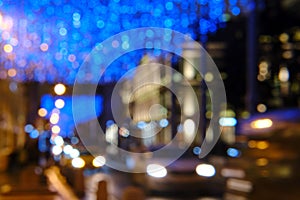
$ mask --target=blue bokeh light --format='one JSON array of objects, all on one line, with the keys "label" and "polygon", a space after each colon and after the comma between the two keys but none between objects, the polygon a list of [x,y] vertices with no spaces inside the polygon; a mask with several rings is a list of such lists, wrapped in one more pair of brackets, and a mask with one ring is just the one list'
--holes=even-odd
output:
[{"label": "blue bokeh light", "polygon": [[233,7],[231,11],[234,16],[236,16],[240,14],[240,8],[235,6],[236,7]]},{"label": "blue bokeh light", "polygon": [[159,121],[159,125],[164,128],[168,126],[169,125],[169,121],[166,119],[162,119]]},{"label": "blue bokeh light", "polygon": [[26,126],[25,124],[24,131],[27,133],[29,133],[33,131],[34,129],[33,125],[29,124],[27,124]]},{"label": "blue bokeh light", "polygon": [[35,129],[36,130],[31,131],[29,134],[30,138],[35,139],[39,137],[39,131]]},{"label": "blue bokeh light", "polygon": [[108,120],[106,123],[106,127],[110,127],[116,123],[112,120]]},{"label": "blue bokeh light", "polygon": [[166,2],[165,6],[167,10],[172,10],[173,8],[173,2],[167,1],[169,2]]},{"label": "blue bokeh light", "polygon": [[143,121],[139,121],[137,124],[137,127],[140,129],[144,129],[147,125],[147,123]]},{"label": "blue bokeh light", "polygon": [[[8,69],[13,68],[17,69],[17,75],[12,78],[16,81],[61,82],[68,84],[73,84],[79,67],[96,45],[109,37],[126,30],[148,26],[165,28],[169,28],[189,35],[194,39],[198,39],[205,35],[215,32],[231,17],[223,17],[231,14],[237,16],[248,7],[250,0],[229,0],[226,6],[225,1],[217,0],[182,1],[174,0],[144,0],[137,2],[116,0],[112,1],[57,0],[53,1],[45,0],[31,0],[18,3],[7,0],[1,0],[0,5],[0,11],[3,17],[3,22],[7,23],[7,29],[0,28],[1,41],[15,46],[11,53],[1,53],[4,68],[0,68],[0,73],[6,73]],[[133,53],[127,59],[122,58],[107,70],[102,81],[112,81],[117,80],[125,73],[138,65],[140,57]],[[124,42],[116,48],[130,49],[130,42]],[[146,48],[159,48],[159,44],[152,44],[148,43]],[[172,36],[166,35],[163,42],[172,42]],[[70,62],[69,55],[75,55],[76,61]],[[48,48],[40,49],[42,43],[48,44]],[[13,63],[6,57],[14,57]],[[152,35],[147,32],[147,37]]]},{"label": "blue bokeh light", "polygon": [[196,155],[200,155],[201,152],[201,148],[197,146],[193,148],[193,153]]},{"label": "blue bokeh light", "polygon": [[227,155],[231,157],[235,158],[240,156],[240,151],[238,149],[234,148],[228,148],[227,151]]},{"label": "blue bokeh light", "polygon": [[226,126],[233,127],[237,125],[237,119],[233,117],[221,117],[219,120],[219,124],[222,126]]}]

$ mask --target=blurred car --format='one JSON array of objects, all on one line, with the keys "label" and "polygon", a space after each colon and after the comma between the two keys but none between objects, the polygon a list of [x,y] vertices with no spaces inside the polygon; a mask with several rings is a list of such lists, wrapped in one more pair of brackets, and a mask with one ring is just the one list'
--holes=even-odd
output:
[{"label": "blurred car", "polygon": [[[231,166],[239,166],[245,173],[244,179],[251,181],[253,191],[248,196],[249,199],[299,199],[300,195],[299,189],[300,185],[300,172],[299,174],[300,161],[300,108],[281,110],[261,114],[253,115],[248,119],[240,121],[238,129],[238,135],[239,141],[236,145],[240,152],[240,156],[237,158],[229,161]],[[230,190],[235,190],[232,186]]]},{"label": "blurred car", "polygon": [[189,196],[206,196],[221,197],[225,188],[225,178],[220,175],[222,167],[227,160],[221,156],[210,156],[205,159],[200,159],[197,155],[197,150],[199,147],[190,148],[177,160],[165,167],[154,162],[147,165],[147,173],[135,174],[135,182],[145,189],[147,193],[151,195],[168,196],[176,195],[177,198],[186,198]]},{"label": "blurred car", "polygon": [[299,107],[294,109],[276,110],[264,113],[255,114],[250,117],[246,119],[240,120],[237,127],[237,134],[252,137],[267,137],[271,136],[273,131],[274,132],[281,130],[287,127],[291,124],[296,124],[300,123],[300,111]]}]

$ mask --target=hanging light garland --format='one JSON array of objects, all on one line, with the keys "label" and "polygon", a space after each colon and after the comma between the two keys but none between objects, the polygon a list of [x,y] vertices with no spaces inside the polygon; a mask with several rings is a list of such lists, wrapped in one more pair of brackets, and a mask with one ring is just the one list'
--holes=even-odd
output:
[{"label": "hanging light garland", "polygon": [[[184,1],[176,0],[142,0],[137,3],[129,0],[122,1],[118,0],[108,1],[88,0],[31,0],[14,3],[9,0],[0,0],[0,39],[1,43],[0,56],[0,79],[10,79],[21,82],[28,81],[47,82],[51,83],[62,82],[69,84],[73,83],[78,69],[91,50],[104,40],[113,35],[126,30],[148,26],[169,28],[189,35],[194,39],[199,39],[199,35],[203,36],[215,32],[218,28],[222,28],[231,17],[237,16],[249,6],[250,0],[230,0],[226,1],[218,0],[188,0]],[[105,73],[104,81],[115,81],[128,70],[136,67],[142,56],[142,52],[138,51],[131,53],[117,60]],[[123,37],[120,48],[126,48],[127,37]]]}]

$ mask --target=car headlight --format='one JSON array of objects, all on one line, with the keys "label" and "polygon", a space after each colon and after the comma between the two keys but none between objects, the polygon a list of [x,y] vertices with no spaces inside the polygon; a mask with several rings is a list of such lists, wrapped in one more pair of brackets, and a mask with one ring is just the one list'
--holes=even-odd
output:
[{"label": "car headlight", "polygon": [[273,124],[272,120],[267,118],[263,119],[259,119],[251,122],[251,125],[250,123],[251,128],[255,129],[259,129],[270,128]]},{"label": "car headlight", "polygon": [[210,177],[214,176],[216,172],[216,171],[213,165],[207,164],[199,164],[196,168],[196,172],[199,176]]},{"label": "car headlight", "polygon": [[167,175],[167,171],[165,167],[158,164],[149,164],[147,167],[146,172],[147,170],[147,174],[153,177],[158,178],[162,178],[166,176]]}]

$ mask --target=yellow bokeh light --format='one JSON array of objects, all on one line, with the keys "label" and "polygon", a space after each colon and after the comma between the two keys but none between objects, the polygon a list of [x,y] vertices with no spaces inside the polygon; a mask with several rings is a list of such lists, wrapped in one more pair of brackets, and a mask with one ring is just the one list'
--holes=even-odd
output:
[{"label": "yellow bokeh light", "polygon": [[12,68],[13,69],[9,69],[7,73],[9,77],[14,77],[18,74],[17,73],[16,69]]},{"label": "yellow bokeh light", "polygon": [[248,141],[248,147],[251,148],[256,148],[256,146],[257,142],[255,140],[252,140]]},{"label": "yellow bokeh light", "polygon": [[41,117],[45,117],[47,114],[47,110],[44,108],[40,108],[38,111],[38,115]]},{"label": "yellow bokeh light", "polygon": [[73,159],[72,160],[72,166],[75,168],[83,168],[85,166],[85,162],[82,158],[78,157]]},{"label": "yellow bokeh light", "polygon": [[51,124],[57,124],[59,120],[59,114],[57,113],[53,113],[50,118],[50,120],[49,120]]},{"label": "yellow bokeh light", "polygon": [[206,114],[205,114],[207,119],[211,119],[213,114],[211,111],[207,111]]},{"label": "yellow bokeh light", "polygon": [[272,41],[272,37],[268,35],[263,35],[259,36],[259,42],[262,43],[271,43]]},{"label": "yellow bokeh light", "polygon": [[13,49],[12,45],[8,44],[5,44],[3,48],[3,49],[6,53],[10,53],[14,50]]},{"label": "yellow bokeh light", "polygon": [[53,126],[51,129],[52,133],[56,134],[60,133],[60,129],[61,130],[59,126],[57,125]]},{"label": "yellow bokeh light", "polygon": [[241,113],[241,117],[244,119],[248,119],[250,117],[250,113],[248,111],[244,111]]},{"label": "yellow bokeh light", "polygon": [[267,78],[263,75],[259,74],[257,77],[258,80],[261,81],[265,81],[266,79]]},{"label": "yellow bokeh light", "polygon": [[261,150],[267,149],[269,147],[269,143],[266,141],[258,141],[256,145],[257,148]]},{"label": "yellow bokeh light", "polygon": [[12,188],[12,186],[8,184],[5,184],[0,187],[0,192],[3,194],[11,192]]},{"label": "yellow bokeh light", "polygon": [[291,59],[293,56],[293,51],[285,51],[282,53],[282,57],[286,59]]},{"label": "yellow bokeh light", "polygon": [[54,88],[54,92],[58,95],[63,95],[65,93],[66,89],[65,85],[64,85],[60,83],[58,84],[56,84]]},{"label": "yellow bokeh light", "polygon": [[256,165],[259,166],[265,166],[270,162],[265,158],[260,158],[256,160]]},{"label": "yellow bokeh light", "polygon": [[43,51],[47,51],[48,49],[48,44],[44,43],[43,42],[40,46],[40,49]]},{"label": "yellow bokeh light", "polygon": [[280,33],[279,40],[283,43],[284,43],[288,42],[289,38],[289,35],[286,33],[282,33],[281,35]]},{"label": "yellow bokeh light", "polygon": [[103,167],[101,166],[105,165],[106,161],[105,157],[101,156],[98,156],[94,158],[92,162],[92,163],[94,167]]},{"label": "yellow bokeh light", "polygon": [[206,80],[204,81],[211,82],[212,82],[214,78],[213,74],[211,72],[207,72],[209,73],[206,73],[204,79]]},{"label": "yellow bokeh light", "polygon": [[60,109],[64,107],[65,105],[65,104],[64,100],[60,99],[57,99],[55,102],[55,104],[56,108]]},{"label": "yellow bokeh light", "polygon": [[261,63],[260,61],[259,68],[262,69],[267,69],[268,67],[268,63],[266,61],[262,61]]},{"label": "yellow bokeh light", "polygon": [[300,30],[297,30],[294,36],[294,40],[296,41],[300,41]]},{"label": "yellow bokeh light", "polygon": [[257,107],[257,111],[261,113],[263,113],[267,111],[267,108],[265,104],[258,104]]},{"label": "yellow bokeh light", "polygon": [[273,123],[272,120],[268,119],[259,119],[254,121],[249,125],[253,128],[256,129],[260,129],[267,128],[271,127]]}]

